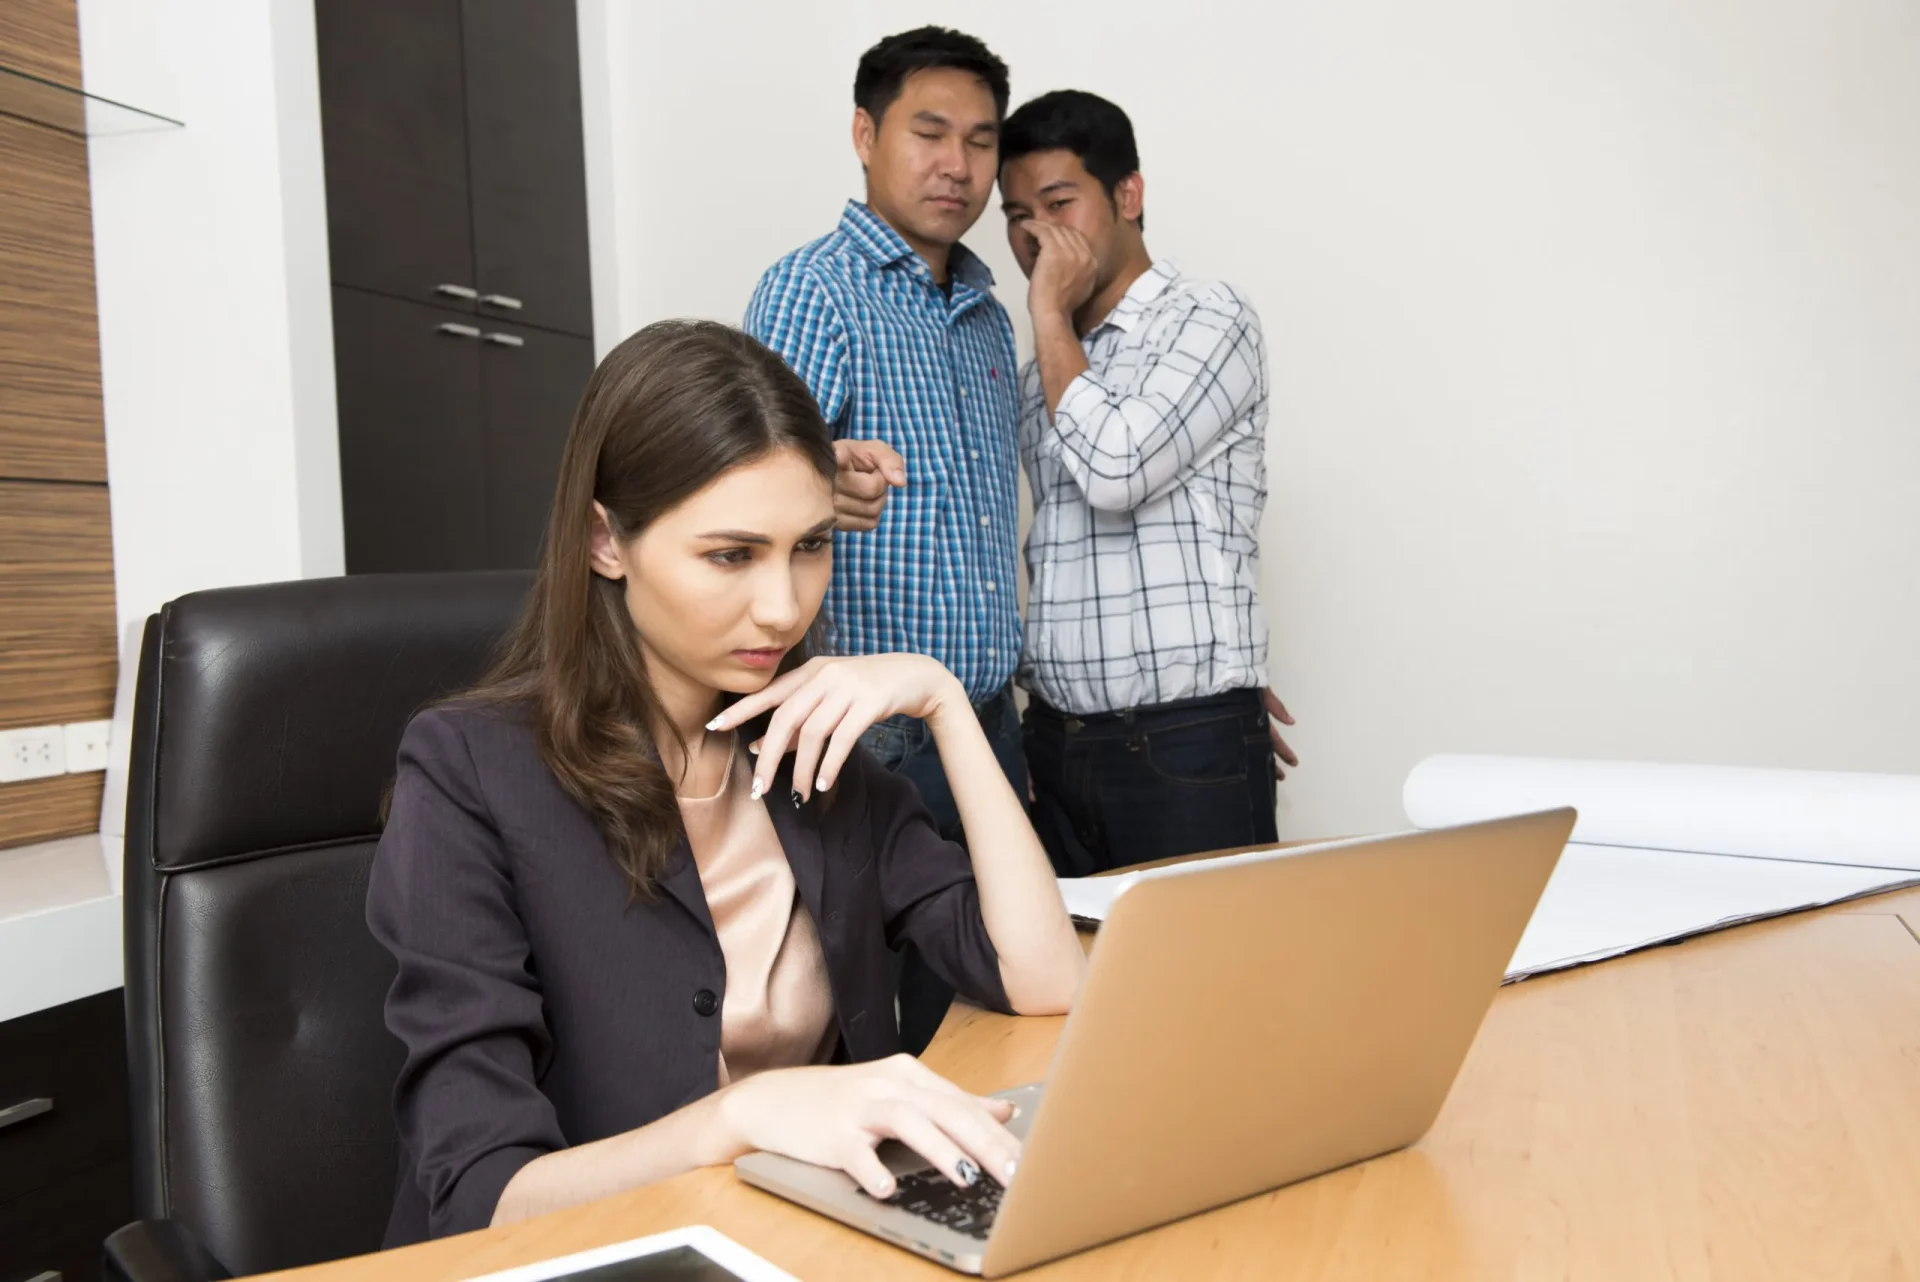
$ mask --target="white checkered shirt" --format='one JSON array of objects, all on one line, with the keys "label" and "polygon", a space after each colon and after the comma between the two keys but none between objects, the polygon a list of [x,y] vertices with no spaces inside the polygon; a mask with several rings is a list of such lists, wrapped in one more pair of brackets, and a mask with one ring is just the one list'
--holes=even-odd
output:
[{"label": "white checkered shirt", "polygon": [[1036,505],[1026,551],[1031,583],[1020,683],[1057,710],[1084,715],[1265,686],[1268,633],[1257,598],[1258,529],[1264,502],[1268,377],[1261,326],[1251,306],[1226,284],[1183,277],[1170,263],[1158,262],[1135,282],[1109,316],[1082,341],[1091,368],[1072,381],[1050,421],[1036,360],[1022,371],[1020,449]]}]

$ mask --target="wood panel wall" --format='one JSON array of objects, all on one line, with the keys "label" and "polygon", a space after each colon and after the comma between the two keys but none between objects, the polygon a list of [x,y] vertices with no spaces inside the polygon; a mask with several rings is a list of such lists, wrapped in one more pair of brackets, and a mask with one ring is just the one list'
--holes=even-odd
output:
[{"label": "wood panel wall", "polygon": [[[114,589],[101,396],[86,141],[46,127],[0,115],[0,729],[106,718],[112,713],[116,665]],[[0,64],[74,87],[82,83],[75,0],[0,0]],[[96,773],[0,785],[0,847],[95,830],[103,778]]]}]

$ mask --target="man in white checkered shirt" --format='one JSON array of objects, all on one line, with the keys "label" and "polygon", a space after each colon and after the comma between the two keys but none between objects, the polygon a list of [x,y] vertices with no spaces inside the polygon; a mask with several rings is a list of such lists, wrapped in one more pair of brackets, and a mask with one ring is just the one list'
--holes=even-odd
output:
[{"label": "man in white checkered shirt", "polygon": [[1275,759],[1298,764],[1267,718],[1291,719],[1266,687],[1267,627],[1257,599],[1258,525],[1265,498],[1266,359],[1259,319],[1229,285],[1188,277],[1148,255],[1143,236],[1143,184],[1131,125],[1121,108],[1092,94],[1064,90],[1035,99],[1002,126],[1000,184],[1013,252],[1027,275],[1037,358],[1022,372],[1020,448],[1036,504],[1027,550],[1031,584],[1019,682],[1030,692],[1025,741],[1035,797],[1034,820],[1058,869],[1079,874],[1168,856],[1275,841]]}]

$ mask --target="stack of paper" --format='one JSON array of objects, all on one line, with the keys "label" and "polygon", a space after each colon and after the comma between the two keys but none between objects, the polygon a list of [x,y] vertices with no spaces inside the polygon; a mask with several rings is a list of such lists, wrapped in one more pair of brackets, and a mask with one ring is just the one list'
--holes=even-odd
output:
[{"label": "stack of paper", "polygon": [[1507,975],[1511,981],[1734,925],[1835,902],[1905,884],[1920,884],[1914,874],[1813,862],[1569,844],[1515,953]]},{"label": "stack of paper", "polygon": [[[1507,978],[1523,978],[1757,919],[1819,906],[1920,881],[1920,777],[1457,755],[1428,758],[1415,767],[1405,786],[1403,805],[1416,828],[1437,828],[1571,804],[1580,820],[1513,958]],[[1059,883],[1070,913],[1087,922],[1103,921],[1114,899],[1142,878],[1190,871],[1189,866]],[[1226,861],[1276,857],[1269,853],[1228,857]],[[1279,851],[1282,857],[1325,846]]]},{"label": "stack of paper", "polygon": [[[1145,878],[1161,875],[1176,875],[1200,866],[1213,867],[1271,858],[1289,851],[1263,851],[1196,861],[1161,868],[1089,878],[1062,878],[1057,881],[1070,916],[1084,923],[1097,924],[1104,920],[1113,901],[1124,891]],[[1320,849],[1325,847],[1315,846],[1294,849]]]}]

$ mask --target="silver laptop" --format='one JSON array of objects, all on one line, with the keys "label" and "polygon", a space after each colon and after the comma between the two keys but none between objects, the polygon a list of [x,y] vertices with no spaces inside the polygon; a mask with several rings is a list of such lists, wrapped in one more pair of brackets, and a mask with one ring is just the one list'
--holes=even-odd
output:
[{"label": "silver laptop", "polygon": [[1082,990],[1064,1026],[1046,1082],[1002,1093],[1018,1106],[1010,1128],[1025,1142],[1017,1175],[1005,1188],[988,1177],[960,1189],[899,1144],[880,1150],[899,1180],[892,1199],[874,1200],[843,1173],[767,1153],[749,1154],[734,1164],[743,1180],[964,1272],[997,1276],[1407,1146],[1426,1133],[1440,1110],[1573,826],[1575,813],[1564,809],[1459,827],[1276,851],[1262,858],[1153,870],[1116,899],[1098,936]]}]

